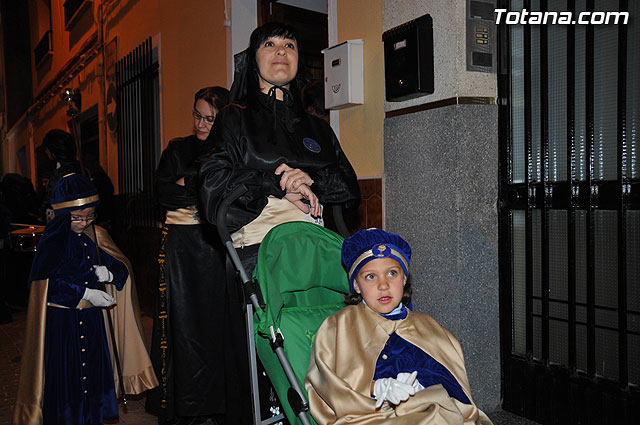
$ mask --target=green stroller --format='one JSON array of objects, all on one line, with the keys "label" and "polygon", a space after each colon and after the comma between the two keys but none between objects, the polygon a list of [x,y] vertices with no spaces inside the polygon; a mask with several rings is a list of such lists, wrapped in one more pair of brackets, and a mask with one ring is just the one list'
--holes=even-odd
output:
[{"label": "green stroller", "polygon": [[[307,222],[292,222],[279,225],[269,232],[263,241],[258,256],[258,261],[254,276],[259,283],[266,307],[264,311],[257,311],[254,317],[256,346],[258,354],[282,404],[286,415],[292,425],[302,423],[295,411],[297,404],[296,394],[291,393],[289,380],[272,348],[274,338],[283,335],[284,355],[289,359],[297,381],[302,389],[304,379],[309,363],[309,358],[315,333],[326,317],[345,306],[343,293],[348,293],[349,289],[347,276],[341,262],[340,250],[343,238],[330,230]],[[289,403],[282,402],[288,399]]]},{"label": "green stroller", "polygon": [[284,419],[281,414],[265,420],[260,419],[260,402],[257,378],[256,351],[273,386],[290,425],[316,424],[308,411],[307,395],[303,383],[308,366],[314,335],[324,319],[344,306],[344,294],[349,292],[348,278],[341,261],[341,247],[343,238],[332,231],[311,223],[303,222],[284,223],[272,229],[263,240],[259,250],[254,276],[259,285],[263,303],[260,302],[252,281],[248,278],[228,235],[224,235],[220,228],[225,228],[226,219],[223,215],[227,206],[235,197],[232,193],[218,210],[218,230],[243,283],[250,302],[247,306],[247,334],[255,337],[248,337],[249,355],[255,425],[267,425]]}]

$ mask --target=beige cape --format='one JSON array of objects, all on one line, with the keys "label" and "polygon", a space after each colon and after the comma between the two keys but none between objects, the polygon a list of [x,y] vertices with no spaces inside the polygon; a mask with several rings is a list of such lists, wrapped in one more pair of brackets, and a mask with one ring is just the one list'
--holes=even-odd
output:
[{"label": "beige cape", "polygon": [[448,369],[460,384],[465,393],[473,403],[460,344],[450,332],[441,326],[430,316],[409,311],[406,319],[395,321],[386,319],[362,303],[355,306],[348,306],[326,319],[316,335],[305,383],[305,387],[309,395],[310,409],[313,417],[320,425],[331,424],[355,424],[364,425],[383,424],[406,425],[445,425],[458,424],[491,425],[490,419],[473,404],[469,405],[450,397],[442,385],[431,386],[419,392],[394,408],[385,402],[380,409],[375,409],[375,401],[370,395],[376,362],[390,334],[394,333],[420,348]]},{"label": "beige cape", "polygon": [[[96,232],[99,246],[107,253],[125,264],[129,272],[129,276],[121,291],[117,291],[113,285],[107,285],[107,291],[116,299],[117,305],[109,310],[103,310],[105,314],[105,329],[109,332],[106,315],[108,311],[112,318],[117,348],[122,369],[124,389],[126,394],[139,394],[158,385],[143,338],[143,330],[140,318],[138,301],[130,262],[118,248],[105,230],[95,225]],[[44,348],[48,286],[48,280],[40,280],[31,282],[26,325],[25,340],[22,354],[21,367],[16,404],[14,410],[13,425],[38,425],[42,423],[42,407],[44,380]],[[106,335],[111,353],[116,393],[120,397],[119,382],[110,335]],[[93,306],[83,299],[76,308],[90,308]],[[90,238],[94,239],[93,232],[89,226],[85,232]]]}]

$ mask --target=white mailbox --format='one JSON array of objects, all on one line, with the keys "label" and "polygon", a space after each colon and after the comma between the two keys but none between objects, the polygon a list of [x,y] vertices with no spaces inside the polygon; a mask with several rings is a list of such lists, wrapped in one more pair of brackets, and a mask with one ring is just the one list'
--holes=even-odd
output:
[{"label": "white mailbox", "polygon": [[324,84],[325,106],[328,109],[340,109],[364,103],[363,66],[363,47],[364,41],[361,39],[348,40],[335,46],[322,50],[324,57]]}]

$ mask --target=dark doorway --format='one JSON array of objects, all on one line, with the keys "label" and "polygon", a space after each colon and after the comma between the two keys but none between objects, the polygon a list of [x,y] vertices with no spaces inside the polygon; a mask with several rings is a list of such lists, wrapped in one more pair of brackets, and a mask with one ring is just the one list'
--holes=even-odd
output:
[{"label": "dark doorway", "polygon": [[75,125],[77,137],[80,143],[80,156],[83,169],[85,175],[90,178],[97,189],[100,197],[100,204],[97,208],[97,219],[96,223],[107,230],[111,230],[111,225],[114,218],[114,186],[109,176],[100,164],[99,124],[98,117],[98,106],[94,105],[76,116],[73,120],[69,120],[68,125],[70,129]]},{"label": "dark doorway", "polygon": [[94,169],[96,163],[99,164],[100,157],[99,152],[99,135],[98,106],[94,105],[67,122],[70,131],[73,135],[72,127],[75,123],[77,136],[80,143],[81,162],[84,168],[89,168]]},{"label": "dark doorway", "polygon": [[303,49],[303,56],[306,67],[310,70],[313,79],[323,79],[323,56],[321,51],[328,47],[328,19],[327,14],[287,5],[271,0],[258,0],[258,25],[273,21],[286,23],[295,28],[300,36]]}]

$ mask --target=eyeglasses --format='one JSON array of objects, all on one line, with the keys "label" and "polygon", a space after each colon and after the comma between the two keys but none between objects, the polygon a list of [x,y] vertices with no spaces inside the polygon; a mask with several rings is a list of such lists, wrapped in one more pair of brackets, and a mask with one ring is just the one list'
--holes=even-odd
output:
[{"label": "eyeglasses", "polygon": [[89,223],[96,219],[96,215],[97,214],[93,213],[86,216],[86,217],[74,215],[71,216],[71,221],[76,223],[80,222],[84,222]]},{"label": "eyeglasses", "polygon": [[201,115],[198,111],[194,110],[192,111],[193,117],[196,121],[204,120],[206,124],[210,125],[214,123],[215,116],[205,116]]}]

